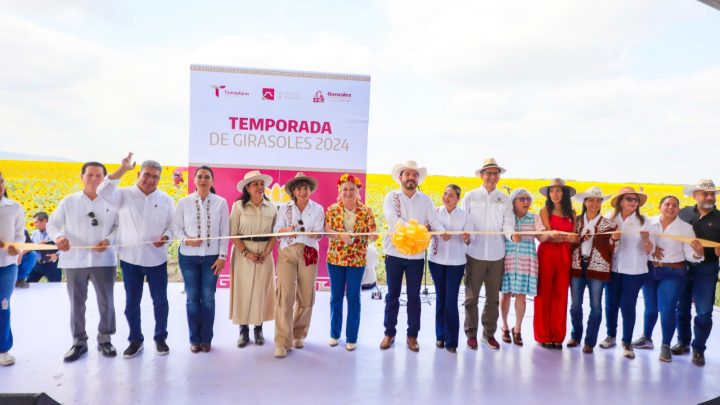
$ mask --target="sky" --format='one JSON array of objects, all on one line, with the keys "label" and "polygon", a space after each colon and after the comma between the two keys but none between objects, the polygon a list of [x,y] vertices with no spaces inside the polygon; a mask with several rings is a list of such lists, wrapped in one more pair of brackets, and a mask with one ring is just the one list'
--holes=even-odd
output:
[{"label": "sky", "polygon": [[507,169],[506,177],[666,183],[692,183],[701,178],[720,178],[720,12],[697,1],[657,0],[606,0],[598,3],[569,0],[520,1],[450,0],[321,1],[205,1],[3,0],[0,23],[0,151],[57,156],[79,161],[119,162],[126,151],[134,151],[139,159],[153,158],[165,164],[185,165],[188,157],[189,64],[200,64],[371,75],[368,173],[388,173],[394,164],[412,158],[428,168],[430,174],[471,176],[486,157],[493,157]]}]

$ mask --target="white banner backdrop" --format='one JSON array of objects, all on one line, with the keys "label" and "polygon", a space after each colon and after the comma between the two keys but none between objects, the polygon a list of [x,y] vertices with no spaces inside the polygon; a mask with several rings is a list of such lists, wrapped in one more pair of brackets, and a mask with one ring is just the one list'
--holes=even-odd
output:
[{"label": "white banner backdrop", "polygon": [[304,170],[365,172],[367,159],[367,141],[370,76],[255,69],[197,65],[191,65],[190,96],[190,147],[189,160],[191,165],[210,164],[219,167],[235,167]]}]

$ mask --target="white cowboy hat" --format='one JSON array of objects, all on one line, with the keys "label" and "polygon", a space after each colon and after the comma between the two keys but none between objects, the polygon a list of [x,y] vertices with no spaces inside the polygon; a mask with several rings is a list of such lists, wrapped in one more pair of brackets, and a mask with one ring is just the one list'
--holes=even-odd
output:
[{"label": "white cowboy hat", "polygon": [[488,158],[483,162],[483,166],[479,169],[475,171],[475,176],[480,177],[482,172],[487,169],[492,168],[496,168],[500,171],[499,172],[501,175],[507,171],[502,167],[498,165],[494,158]]},{"label": "white cowboy hat", "polygon": [[648,197],[647,195],[641,192],[636,192],[633,187],[624,187],[619,190],[618,194],[612,198],[611,203],[612,206],[615,207],[617,202],[623,195],[628,194],[636,194],[640,200],[639,207],[643,206],[646,202]]},{"label": "white cowboy hat", "polygon": [[709,179],[701,179],[694,185],[688,185],[683,188],[684,195],[688,196],[692,196],[695,191],[699,191],[720,193],[720,190],[716,189],[716,187],[713,181]]},{"label": "white cowboy hat", "polygon": [[559,178],[554,178],[550,184],[539,189],[539,193],[548,198],[548,192],[551,187],[560,187],[568,190],[572,198],[576,193],[576,189],[572,187],[567,185],[565,181]]},{"label": "white cowboy hat", "polygon": [[310,191],[313,192],[317,189],[318,183],[316,179],[312,177],[307,176],[302,172],[298,172],[293,179],[287,181],[284,187],[285,192],[292,197],[293,196],[292,192],[295,187],[295,184],[300,181],[307,181],[310,185]]},{"label": "white cowboy hat", "polygon": [[573,198],[577,202],[583,203],[586,198],[600,198],[604,202],[611,197],[611,194],[603,195],[601,188],[597,186],[593,186],[589,188],[584,192],[576,194]]},{"label": "white cowboy hat", "polygon": [[243,179],[237,183],[237,190],[242,193],[246,185],[254,181],[258,180],[262,180],[267,188],[271,184],[273,180],[271,176],[264,174],[257,170],[253,170],[245,174]]},{"label": "white cowboy hat", "polygon": [[405,161],[407,162],[397,164],[392,168],[391,175],[396,182],[400,183],[399,177],[401,173],[405,170],[412,170],[417,171],[419,176],[418,181],[418,185],[423,182],[427,174],[427,169],[424,167],[419,167],[416,161]]}]

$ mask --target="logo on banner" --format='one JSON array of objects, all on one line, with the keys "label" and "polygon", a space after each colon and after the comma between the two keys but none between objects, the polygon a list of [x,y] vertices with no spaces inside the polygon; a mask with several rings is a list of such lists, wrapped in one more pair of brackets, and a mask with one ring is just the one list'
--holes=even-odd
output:
[{"label": "logo on banner", "polygon": [[324,103],[324,98],[323,94],[319,89],[315,94],[312,101],[314,102],[312,103]]},{"label": "logo on banner", "polygon": [[327,94],[328,101],[339,102],[350,102],[352,97],[352,93],[344,92],[328,91]]},{"label": "logo on banner", "polygon": [[275,89],[273,88],[263,88],[262,91],[262,98],[263,100],[274,101],[275,99]]},{"label": "logo on banner", "polygon": [[218,85],[211,85],[210,87],[214,89],[215,95],[218,99],[220,95],[220,90],[222,90],[226,88],[226,86],[224,85],[216,86]]}]

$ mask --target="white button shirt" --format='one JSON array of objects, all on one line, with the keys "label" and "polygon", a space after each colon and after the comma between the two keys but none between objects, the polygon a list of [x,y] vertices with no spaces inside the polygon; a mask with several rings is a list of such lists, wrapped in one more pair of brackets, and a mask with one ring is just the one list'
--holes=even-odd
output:
[{"label": "white button shirt", "polygon": [[[505,206],[508,196],[496,189],[490,193],[482,186],[467,193],[462,202],[462,206],[465,210],[469,218],[469,231],[503,232],[503,223],[506,219],[514,225],[514,219],[512,210],[506,210]],[[476,260],[495,261],[502,259],[505,255],[505,242],[502,234],[496,235],[472,235],[470,243],[467,248],[467,254]]]},{"label": "white button shirt", "polygon": [[[24,228],[24,210],[20,204],[5,197],[0,196],[0,241],[4,243],[25,243]],[[17,263],[18,256],[9,256],[6,249],[0,249],[0,267],[5,267]]]},{"label": "white button shirt", "polygon": [[[228,236],[230,231],[228,203],[225,199],[211,192],[203,201],[196,192],[180,199],[175,211],[172,228],[176,238],[183,240],[188,238],[223,237]],[[228,240],[211,239],[209,243],[205,241],[198,247],[188,246],[181,242],[180,253],[187,256],[207,256],[218,255],[224,258],[228,253]],[[210,232],[208,236],[208,210],[210,221]],[[200,222],[198,226],[198,216]]]},{"label": "white button shirt", "polygon": [[[441,223],[437,212],[430,198],[418,190],[412,197],[408,197],[400,190],[396,190],[387,194],[383,207],[385,219],[387,223],[389,232],[394,232],[396,224],[400,222],[406,223],[411,219],[415,219],[420,225],[430,225],[432,231],[444,231],[445,229]],[[424,259],[424,251],[415,255],[405,255],[399,252],[392,243],[392,236],[388,232],[384,237],[383,248],[384,254],[405,259]],[[399,203],[400,212],[400,216],[398,216],[396,203]]]},{"label": "white button shirt", "polygon": [[[305,228],[305,232],[323,232],[325,215],[323,207],[314,201],[310,200],[301,214],[294,201],[291,201],[280,206],[275,226],[273,232],[278,233],[279,229],[294,225],[296,231],[300,231],[301,226]],[[311,236],[301,235],[279,237],[280,244],[278,249],[283,249],[294,244],[301,243],[309,247],[319,249],[319,239],[315,239],[316,235]],[[291,213],[291,218],[288,222],[288,209]],[[298,223],[301,218],[303,222],[303,226]]]},{"label": "white button shirt", "polygon": [[[639,233],[632,233],[628,234],[622,234],[620,248],[615,250],[613,257],[612,271],[619,273],[631,275],[636,275],[643,274],[648,272],[647,265],[648,258],[643,248],[641,237]],[[641,224],[636,214],[631,215],[623,221],[621,213],[617,215],[614,220],[612,219],[613,213],[608,213],[605,217],[618,226],[618,231],[627,231],[631,232],[650,231],[650,222],[646,219],[644,224]]]},{"label": "white button shirt", "polygon": [[170,196],[158,189],[146,196],[137,185],[124,188],[118,188],[119,180],[111,180],[107,176],[98,189],[98,195],[119,211],[119,226],[116,239],[118,244],[133,245],[118,248],[120,259],[128,263],[140,266],[149,267],[159,266],[167,261],[167,243],[158,249],[150,243],[139,243],[158,241],[164,236],[172,238],[171,226],[174,210],[174,205]]},{"label": "white button shirt", "polygon": [[[59,251],[58,267],[65,269],[96,267],[116,267],[116,256],[114,248],[109,248],[102,252],[96,252],[90,249],[73,249],[73,247],[86,246],[93,246],[107,239],[111,244],[115,242],[118,224],[118,214],[116,209],[112,207],[99,196],[92,200],[82,191],[70,195],[64,198],[50,217],[47,226],[47,231],[53,241],[63,235],[70,242],[71,250],[66,252]],[[96,227],[92,225],[92,219],[89,215],[92,211],[97,221]]]},{"label": "white button shirt", "polygon": [[[663,249],[663,257],[660,261],[666,263],[674,263],[686,261],[694,263],[698,263],[704,260],[704,256],[700,256],[700,258],[696,258],[694,251],[689,244],[663,237],[650,235],[654,245]],[[651,233],[686,236],[692,238],[696,237],[692,226],[678,217],[663,230],[660,221],[660,215],[649,219]],[[649,256],[648,261],[655,261],[651,254]]]},{"label": "white button shirt", "polygon": [[[448,241],[444,241],[439,234],[432,237],[428,251],[428,260],[441,265],[453,266],[466,264],[466,246],[461,235],[452,235]],[[450,214],[444,205],[437,208],[439,220],[446,231],[462,231],[467,229],[467,219],[466,211],[460,207],[456,207]]]}]

